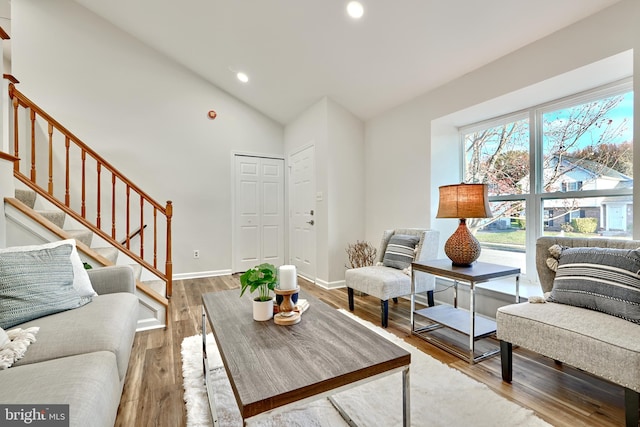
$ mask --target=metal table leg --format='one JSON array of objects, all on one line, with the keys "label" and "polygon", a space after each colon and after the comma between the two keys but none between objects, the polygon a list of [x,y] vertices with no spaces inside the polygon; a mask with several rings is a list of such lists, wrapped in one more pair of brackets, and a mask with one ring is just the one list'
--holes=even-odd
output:
[{"label": "metal table leg", "polygon": [[412,330],[412,332],[415,331],[414,319],[415,303],[415,273],[413,269],[412,268],[411,277],[411,287],[410,308],[410,322]]},{"label": "metal table leg", "polygon": [[457,303],[457,299],[458,281],[456,280],[454,280],[453,289],[453,307],[456,308],[457,308],[458,304]]},{"label": "metal table leg", "polygon": [[202,313],[202,322],[203,364],[204,383],[206,390],[210,409],[211,413],[212,421],[214,427],[219,427],[219,422],[215,405],[214,391],[213,386],[209,380],[209,376],[210,372],[207,353],[206,340],[206,313],[203,306]]},{"label": "metal table leg", "polygon": [[469,363],[473,364],[475,360],[474,352],[475,348],[475,289],[474,282],[470,282],[470,300],[469,304],[470,324],[469,347],[470,354],[469,357]]},{"label": "metal table leg", "polygon": [[403,378],[403,427],[410,427],[411,423],[410,404],[410,369],[407,365],[407,368],[402,372]]}]

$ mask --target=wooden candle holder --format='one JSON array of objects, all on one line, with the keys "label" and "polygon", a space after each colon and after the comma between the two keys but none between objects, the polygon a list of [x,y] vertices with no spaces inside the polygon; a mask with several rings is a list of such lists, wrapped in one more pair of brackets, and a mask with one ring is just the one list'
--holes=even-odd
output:
[{"label": "wooden candle holder", "polygon": [[281,295],[283,298],[283,300],[279,306],[279,312],[274,317],[274,322],[279,325],[292,325],[300,322],[301,318],[300,313],[294,311],[294,305],[291,300],[292,295],[299,292],[300,288],[298,286],[296,289],[286,290],[282,290],[277,288],[273,290],[277,295]]}]

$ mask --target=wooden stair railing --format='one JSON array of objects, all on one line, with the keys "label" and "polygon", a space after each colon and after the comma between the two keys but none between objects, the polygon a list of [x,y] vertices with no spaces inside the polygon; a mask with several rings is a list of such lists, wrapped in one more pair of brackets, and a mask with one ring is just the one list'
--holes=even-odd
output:
[{"label": "wooden stair railing", "polygon": [[[29,165],[17,160],[14,164],[14,176],[62,210],[160,278],[166,283],[166,296],[170,298],[172,291],[172,249],[171,226],[174,206],[170,200],[163,207],[93,150],[24,95],[11,83],[9,87],[13,118],[13,148],[15,157],[20,159],[21,149],[25,151],[22,157],[30,159]],[[144,251],[148,236],[144,224],[151,224],[152,253]],[[103,211],[105,204],[110,206],[110,222],[104,231]],[[132,228],[139,227],[137,249],[131,246]],[[87,185],[95,186],[95,198],[87,199]],[[40,176],[44,162],[47,174],[46,183]],[[87,163],[92,163],[95,168],[93,173],[87,173]],[[128,236],[122,244],[116,238],[116,234]],[[64,169],[64,177],[56,173],[57,169]],[[103,186],[110,186],[110,191],[103,193]],[[159,246],[164,247],[164,254],[159,252]],[[21,133],[27,136],[21,140]],[[65,190],[61,195],[60,186]],[[94,215],[95,221],[88,218]],[[21,116],[26,119],[21,123]],[[160,264],[165,264],[162,271]]]}]

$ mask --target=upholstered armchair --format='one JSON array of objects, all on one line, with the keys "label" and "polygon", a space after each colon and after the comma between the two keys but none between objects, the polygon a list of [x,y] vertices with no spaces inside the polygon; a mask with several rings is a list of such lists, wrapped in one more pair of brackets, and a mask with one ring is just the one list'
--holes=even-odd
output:
[{"label": "upholstered armchair", "polygon": [[[416,229],[398,229],[384,231],[378,253],[376,254],[376,265],[346,270],[345,280],[348,291],[349,310],[354,311],[354,289],[381,299],[381,324],[385,329],[388,325],[388,301],[391,297],[397,304],[397,297],[409,295],[414,298],[416,294],[411,294],[411,262],[418,262],[436,258],[439,244],[439,232],[434,230]],[[434,305],[433,294],[435,287],[435,277],[429,274],[421,272],[416,272],[415,281],[415,293],[427,293],[429,307]]]}]

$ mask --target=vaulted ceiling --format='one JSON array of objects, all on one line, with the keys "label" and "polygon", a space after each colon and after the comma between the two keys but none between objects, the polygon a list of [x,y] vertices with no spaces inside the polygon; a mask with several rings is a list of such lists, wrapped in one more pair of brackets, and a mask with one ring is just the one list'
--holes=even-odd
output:
[{"label": "vaulted ceiling", "polygon": [[[440,86],[519,48],[614,4],[620,0],[398,0],[362,0],[365,11],[361,20],[353,20],[346,13],[347,0],[109,0],[74,0],[121,29],[188,68],[205,79],[282,124],[288,123],[320,98],[327,96],[364,120]],[[247,84],[236,80],[235,71],[244,71],[251,78]]]}]

